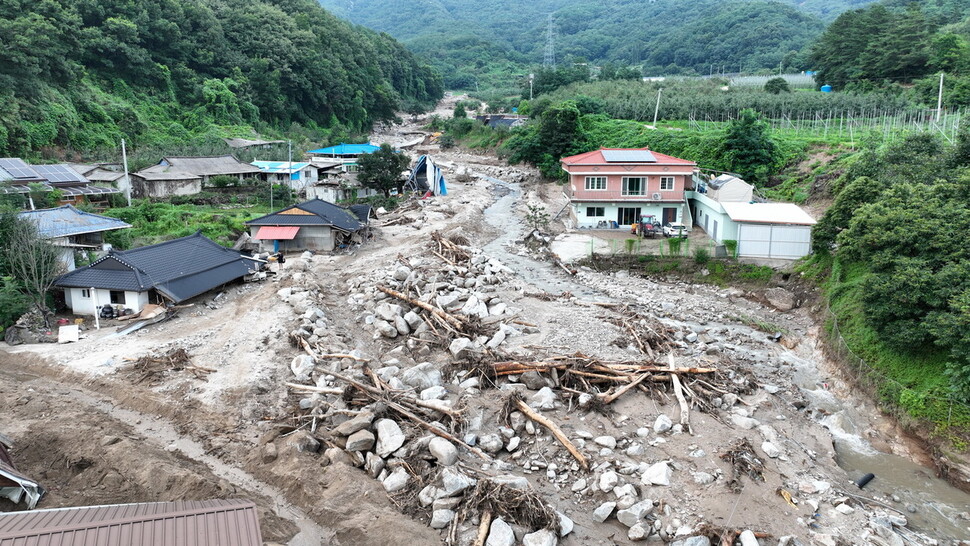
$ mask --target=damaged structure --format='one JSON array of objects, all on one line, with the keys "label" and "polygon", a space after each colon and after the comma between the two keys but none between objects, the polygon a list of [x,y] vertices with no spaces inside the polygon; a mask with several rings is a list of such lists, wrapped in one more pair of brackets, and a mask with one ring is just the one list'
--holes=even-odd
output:
[{"label": "damaged structure", "polygon": [[260,251],[329,251],[352,244],[363,242],[368,227],[371,210],[370,205],[356,205],[349,207],[344,207],[316,198],[280,210],[259,218],[246,222],[252,239],[260,241]]},{"label": "damaged structure", "polygon": [[12,447],[12,441],[4,435],[0,434],[0,497],[6,498],[16,504],[23,502],[28,509],[33,509],[44,495],[46,491],[35,481],[19,472],[16,468],[7,450]]},{"label": "damaged structure", "polygon": [[441,170],[428,155],[420,155],[405,184],[406,189],[428,195],[442,196],[447,195],[447,190],[445,178]]},{"label": "damaged structure", "polygon": [[20,212],[18,216],[35,224],[39,236],[58,248],[60,261],[68,272],[75,269],[75,252],[84,252],[103,253],[106,249],[103,233],[120,229],[131,228],[130,224],[118,219],[82,211],[69,204],[56,208]]},{"label": "damaged structure", "polygon": [[205,292],[255,273],[260,269],[260,262],[219,245],[198,232],[193,235],[126,251],[113,251],[89,265],[63,275],[55,281],[54,286],[64,290],[66,303],[75,315],[94,315],[104,305],[120,306],[137,313],[149,303],[180,303]]}]

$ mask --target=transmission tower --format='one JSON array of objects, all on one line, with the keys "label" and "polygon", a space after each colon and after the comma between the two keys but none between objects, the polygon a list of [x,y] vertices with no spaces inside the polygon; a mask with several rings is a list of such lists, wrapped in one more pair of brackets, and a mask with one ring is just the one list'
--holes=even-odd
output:
[{"label": "transmission tower", "polygon": [[549,69],[556,69],[555,43],[554,39],[555,35],[553,16],[550,12],[548,16],[548,21],[546,35],[546,41],[544,53],[544,58],[543,67]]}]

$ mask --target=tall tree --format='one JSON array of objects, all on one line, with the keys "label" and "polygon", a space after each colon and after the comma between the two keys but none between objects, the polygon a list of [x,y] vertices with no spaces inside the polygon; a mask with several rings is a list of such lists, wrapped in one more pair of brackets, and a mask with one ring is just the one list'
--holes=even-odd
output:
[{"label": "tall tree", "polygon": [[34,224],[27,220],[16,218],[8,226],[7,239],[4,243],[5,260],[11,276],[20,282],[33,305],[42,315],[48,326],[51,313],[47,306],[47,295],[62,267],[58,257],[58,250],[45,240],[41,239]]},{"label": "tall tree", "polygon": [[383,192],[385,196],[390,196],[390,190],[396,188],[399,192],[403,192],[403,185],[402,172],[408,168],[410,161],[406,155],[397,151],[389,144],[382,143],[379,150],[372,153],[361,155],[358,159],[358,181],[365,187]]},{"label": "tall tree", "polygon": [[770,136],[768,125],[760,119],[757,113],[750,109],[744,109],[738,119],[732,121],[729,127],[722,146],[722,152],[726,157],[732,171],[751,182],[764,182],[767,178],[771,167],[775,161],[775,146]]}]

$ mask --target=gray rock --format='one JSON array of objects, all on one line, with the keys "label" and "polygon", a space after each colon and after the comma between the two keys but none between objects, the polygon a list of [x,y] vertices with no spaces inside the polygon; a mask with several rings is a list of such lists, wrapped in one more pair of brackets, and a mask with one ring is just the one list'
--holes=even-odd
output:
[{"label": "gray rock", "polygon": [[375,314],[385,321],[391,323],[398,317],[403,317],[404,311],[400,305],[382,302],[375,309]]},{"label": "gray rock", "polygon": [[487,546],[514,546],[516,541],[512,527],[501,518],[497,518],[492,521],[485,544]]},{"label": "gray rock", "polygon": [[442,472],[442,489],[446,496],[450,497],[458,494],[475,485],[477,481],[462,473],[447,466]]},{"label": "gray rock", "polygon": [[398,336],[398,331],[396,327],[389,322],[381,319],[377,319],[379,320],[375,320],[374,325],[375,329],[384,337],[389,338],[394,338]]},{"label": "gray rock", "polygon": [[670,479],[672,471],[666,462],[660,462],[652,465],[643,473],[641,483],[644,485],[655,485],[668,486],[670,483]]},{"label": "gray rock", "polygon": [[501,437],[497,434],[487,434],[479,438],[478,443],[482,450],[493,454],[498,452],[504,447],[504,443]]},{"label": "gray rock", "polygon": [[539,531],[525,535],[522,544],[524,546],[556,546],[558,542],[558,538],[554,532],[544,529]]},{"label": "gray rock", "polygon": [[421,400],[434,400],[444,398],[447,394],[447,390],[441,385],[430,387],[425,389],[420,392],[419,396]]},{"label": "gray rock", "polygon": [[393,323],[398,335],[405,336],[411,334],[411,328],[407,321],[406,321],[404,317],[396,316]]},{"label": "gray rock", "polygon": [[765,298],[769,305],[780,311],[789,311],[797,306],[797,302],[794,294],[783,288],[777,287],[766,290],[765,294]]},{"label": "gray rock", "polygon": [[449,293],[451,294],[438,295],[436,298],[436,304],[446,310],[453,310],[461,306],[459,294],[455,293]]},{"label": "gray rock", "polygon": [[673,425],[672,421],[666,414],[662,414],[657,417],[653,428],[654,432],[658,434],[669,431]]},{"label": "gray rock", "polygon": [[408,311],[403,318],[407,323],[409,327],[413,330],[417,328],[422,324],[424,324],[424,322],[418,314],[412,311]]},{"label": "gray rock", "polygon": [[434,510],[431,518],[430,527],[437,529],[442,529],[446,527],[451,523],[455,516],[455,511],[448,509],[444,509],[442,510]]},{"label": "gray rock", "polygon": [[310,380],[310,375],[313,371],[315,366],[315,361],[310,355],[298,355],[291,360],[290,367],[292,372],[297,379],[304,381]]},{"label": "gray rock", "polygon": [[376,453],[380,456],[385,458],[389,456],[395,451],[402,447],[407,438],[397,423],[390,419],[382,419],[376,422],[377,441],[376,448]]},{"label": "gray rock", "polygon": [[494,335],[486,344],[486,347],[493,350],[498,348],[504,342],[506,338],[506,334],[504,330],[498,330]]},{"label": "gray rock", "polygon": [[542,388],[530,397],[530,405],[541,410],[550,410],[555,409],[555,405],[556,395],[554,391],[547,386]]},{"label": "gray rock", "polygon": [[560,536],[564,537],[571,533],[574,528],[574,522],[568,517],[564,514],[557,511],[556,513],[559,519],[560,527]]},{"label": "gray rock", "polygon": [[700,485],[707,485],[712,483],[716,480],[714,476],[706,472],[697,472],[693,474],[694,482]]},{"label": "gray rock", "polygon": [[711,546],[711,542],[707,537],[701,536],[697,536],[693,537],[689,537],[683,541],[683,546]]},{"label": "gray rock", "polygon": [[594,439],[594,442],[599,445],[610,449],[614,449],[617,444],[616,438],[612,436],[599,436]]},{"label": "gray rock", "polygon": [[437,460],[439,464],[446,466],[454,465],[457,462],[459,454],[457,448],[449,441],[440,437],[434,437],[429,443],[429,451]]},{"label": "gray rock", "polygon": [[601,523],[607,520],[613,512],[616,507],[616,502],[607,502],[602,504],[594,510],[592,517],[593,520]]},{"label": "gray rock", "polygon": [[524,373],[520,376],[520,380],[528,389],[537,391],[547,386],[544,378],[537,372],[533,371],[529,371]]},{"label": "gray rock", "polygon": [[502,475],[500,476],[496,476],[492,478],[493,482],[501,484],[520,490],[526,490],[530,488],[528,480],[524,477],[509,475]]},{"label": "gray rock", "polygon": [[631,527],[637,524],[653,511],[654,508],[652,500],[647,499],[637,503],[626,509],[617,512],[617,519],[627,527]]},{"label": "gray rock", "polygon": [[749,530],[745,530],[740,534],[739,539],[742,546],[761,546],[758,540],[753,532]]},{"label": "gray rock", "polygon": [[634,541],[641,541],[646,540],[649,536],[651,531],[650,527],[642,523],[638,523],[628,529],[628,536],[629,540]]},{"label": "gray rock", "polygon": [[762,451],[770,458],[778,458],[781,454],[780,449],[770,442],[766,441],[761,444]]},{"label": "gray rock", "polygon": [[757,427],[760,423],[758,420],[748,417],[736,414],[733,414],[730,416],[731,422],[740,428],[746,430],[751,430]]},{"label": "gray rock", "polygon": [[442,375],[439,369],[432,363],[425,362],[416,365],[404,371],[401,375],[400,379],[404,384],[416,388],[414,389],[422,390],[442,385]]},{"label": "gray rock", "polygon": [[510,452],[514,452],[519,446],[521,442],[521,438],[517,436],[513,436],[508,442],[505,447],[506,450]]},{"label": "gray rock", "polygon": [[368,451],[375,445],[375,435],[368,430],[360,430],[348,436],[346,447],[346,451]]},{"label": "gray rock", "polygon": [[427,506],[432,504],[436,500],[444,496],[444,491],[432,485],[428,485],[419,492],[418,497],[421,506]]},{"label": "gray rock", "polygon": [[302,431],[294,435],[291,441],[299,452],[305,452],[316,453],[320,451],[321,443],[308,433]]},{"label": "gray rock", "polygon": [[691,332],[684,337],[684,340],[688,342],[689,343],[694,343],[697,341],[698,337],[697,333]]},{"label": "gray rock", "polygon": [[369,451],[365,456],[365,469],[369,476],[376,479],[384,469],[386,464],[384,459]]},{"label": "gray rock", "polygon": [[392,472],[389,476],[385,478],[382,484],[386,491],[392,493],[403,489],[407,484],[410,479],[410,476],[404,468],[400,467]]},{"label": "gray rock", "polygon": [[601,491],[610,491],[618,485],[619,477],[616,472],[608,471],[603,473],[600,477],[599,482],[599,487]]},{"label": "gray rock", "polygon": [[449,350],[455,358],[462,359],[471,355],[474,351],[474,341],[464,337],[460,337],[453,340],[449,346]]}]

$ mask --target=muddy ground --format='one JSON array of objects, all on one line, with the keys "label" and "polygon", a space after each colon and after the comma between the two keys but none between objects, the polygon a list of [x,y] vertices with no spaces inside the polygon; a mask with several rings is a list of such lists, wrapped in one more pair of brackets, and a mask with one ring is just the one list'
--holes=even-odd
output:
[{"label": "muddy ground", "polygon": [[[764,289],[736,289],[650,279],[583,268],[573,277],[551,263],[532,259],[522,218],[526,201],[539,201],[554,214],[566,202],[555,186],[541,184],[531,169],[507,166],[488,154],[431,150],[449,175],[449,196],[409,205],[376,221],[375,239],[349,253],[289,258],[281,274],[262,283],[233,285],[199,298],[174,319],[119,338],[110,322],[74,344],[5,347],[0,350],[0,403],[17,465],[49,489],[40,508],[162,500],[246,497],[260,503],[265,540],[296,545],[337,544],[472,544],[482,513],[447,498],[418,503],[416,492],[439,483],[448,468],[483,482],[497,476],[528,480],[528,488],[574,524],[559,544],[627,544],[639,537],[614,515],[601,522],[595,512],[613,501],[625,507],[649,498],[654,506],[638,522],[653,544],[703,536],[716,540],[747,529],[762,534],[761,544],[933,544],[921,532],[944,544],[970,539],[964,497],[955,496],[931,510],[877,481],[863,492],[851,484],[860,474],[839,467],[832,434],[855,434],[876,450],[918,460],[922,452],[844,381],[822,352],[809,298],[790,290],[792,308],[769,304]],[[347,454],[348,440],[334,429],[372,406],[354,396],[302,391],[285,383],[332,390],[347,387],[335,373],[366,379],[362,362],[391,387],[406,389],[407,372],[421,363],[443,373],[436,399],[462,414],[464,422],[440,425],[481,449],[495,436],[501,444],[483,457],[462,446],[455,464],[428,454],[430,433],[397,415],[407,443],[393,454],[378,458],[368,449]],[[508,267],[471,279],[477,295],[489,300],[484,340],[468,335],[473,357],[456,358],[444,325],[391,336],[377,331],[381,305],[394,303],[375,286],[407,286],[410,273],[435,277],[415,290],[460,290],[456,279],[468,269],[436,254],[432,233],[442,232]],[[474,378],[463,370],[494,361],[545,361],[578,353],[605,362],[667,362],[669,352],[678,367],[717,368],[713,378],[690,376],[683,381],[695,391],[686,425],[669,379],[628,391],[606,408],[587,402],[551,375]],[[587,472],[546,429],[525,418],[515,426],[500,413],[514,391],[533,407],[547,401],[543,416],[557,424],[591,464]],[[215,371],[159,370],[152,374],[133,366],[138,358],[180,348],[188,353],[194,366]],[[746,439],[761,471],[739,476],[724,455]],[[647,356],[617,317],[659,334],[665,352]],[[303,338],[318,358],[309,372],[290,366],[308,350],[293,339],[313,315]],[[420,121],[386,129],[374,139],[408,141]],[[390,469],[404,468],[410,483],[402,492],[386,493]],[[642,476],[665,462],[670,485],[657,485]],[[428,521],[450,510],[451,524],[432,530]],[[539,529],[510,522],[517,541]],[[441,104],[440,113],[449,116],[454,99]],[[509,334],[492,348],[497,328]],[[352,356],[326,360],[320,353]]]}]

